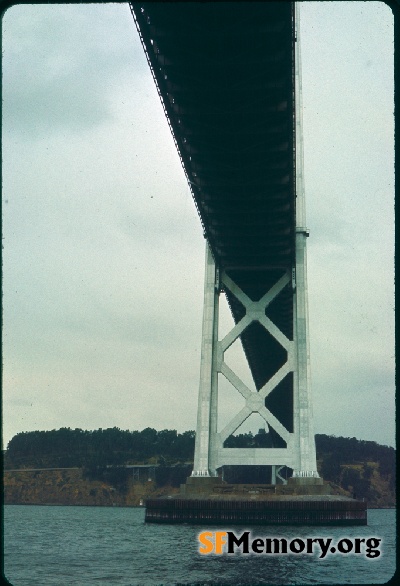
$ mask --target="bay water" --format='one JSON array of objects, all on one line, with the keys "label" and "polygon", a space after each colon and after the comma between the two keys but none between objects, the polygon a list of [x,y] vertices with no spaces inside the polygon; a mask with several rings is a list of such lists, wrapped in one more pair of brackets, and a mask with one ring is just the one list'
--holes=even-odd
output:
[{"label": "bay water", "polygon": [[[368,526],[358,527],[265,526],[249,527],[240,526],[212,527],[189,525],[170,525],[144,524],[144,508],[7,505],[3,507],[4,553],[4,575],[12,586],[92,586],[104,584],[110,586],[232,585],[363,584],[386,583],[394,574],[396,565],[395,510],[368,510]],[[322,558],[317,547],[312,554],[244,554],[238,550],[235,554],[213,555],[200,555],[198,536],[204,530],[232,530],[238,536],[248,529],[254,537],[286,538],[289,543],[292,539],[332,538],[334,543],[341,539],[372,538],[380,539],[379,546],[380,556],[368,558],[365,553],[329,554]]]}]

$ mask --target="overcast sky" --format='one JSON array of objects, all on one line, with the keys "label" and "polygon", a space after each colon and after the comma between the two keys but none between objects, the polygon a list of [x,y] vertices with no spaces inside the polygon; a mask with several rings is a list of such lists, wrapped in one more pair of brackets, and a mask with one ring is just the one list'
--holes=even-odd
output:
[{"label": "overcast sky", "polygon": [[[3,17],[3,311],[3,433],[5,445],[17,432],[65,427],[89,429],[116,427],[124,429],[195,429],[200,359],[205,242],[188,186],[127,4],[94,4],[90,5],[24,5],[11,7]],[[316,432],[360,438],[394,446],[394,228],[393,23],[390,8],[379,2],[308,2],[301,5],[306,200],[309,234],[308,250],[311,360]],[[222,384],[222,399],[229,392]]]}]

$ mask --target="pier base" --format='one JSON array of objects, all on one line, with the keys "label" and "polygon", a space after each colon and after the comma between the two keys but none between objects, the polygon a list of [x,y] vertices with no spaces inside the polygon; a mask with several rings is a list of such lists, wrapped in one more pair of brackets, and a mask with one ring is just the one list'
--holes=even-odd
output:
[{"label": "pier base", "polygon": [[190,497],[195,498],[207,498],[211,494],[218,494],[218,492],[225,484],[220,477],[195,477],[191,476],[187,478],[186,484],[180,484],[180,492],[183,497],[188,498]]},{"label": "pier base", "polygon": [[181,494],[173,496],[147,500],[145,521],[155,523],[184,523],[210,525],[225,525],[229,524],[248,525],[342,525],[367,525],[367,503],[346,497],[327,494],[329,486],[323,483],[322,479],[294,479],[287,485],[229,485],[216,478],[205,479],[189,478],[187,484],[181,486]]},{"label": "pier base", "polygon": [[367,525],[366,503],[343,497],[323,497],[319,496],[295,497],[282,496],[275,499],[254,500],[208,499],[159,498],[147,500],[145,522],[162,523],[182,523],[216,525],[238,524],[243,525],[342,525]]}]

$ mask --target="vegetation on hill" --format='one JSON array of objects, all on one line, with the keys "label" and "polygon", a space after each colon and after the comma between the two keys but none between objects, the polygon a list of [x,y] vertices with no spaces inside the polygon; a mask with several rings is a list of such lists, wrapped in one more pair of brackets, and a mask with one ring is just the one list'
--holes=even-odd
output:
[{"label": "vegetation on hill", "polygon": [[44,431],[23,432],[14,436],[9,443],[5,455],[5,469],[17,468],[70,467],[116,466],[126,464],[138,464],[153,463],[157,460],[161,463],[172,463],[188,461],[193,459],[195,431],[187,431],[180,434],[174,430],[167,430],[157,431],[151,428],[146,428],[141,431],[125,431],[116,427],[91,431],[79,429],[62,428],[58,430]]},{"label": "vegetation on hill", "polygon": [[[26,432],[20,433],[12,438],[4,455],[5,470],[36,468],[82,468],[84,479],[95,482],[101,481],[118,487],[122,492],[128,490],[125,480],[126,474],[116,467],[132,464],[156,464],[160,465],[158,485],[168,483],[174,485],[168,466],[191,462],[193,458],[195,431],[179,433],[175,430],[156,431],[150,427],[140,431],[125,431],[115,427],[90,431],[79,429],[62,428],[58,430]],[[316,446],[319,471],[324,480],[333,483],[339,492],[366,499],[375,506],[395,506],[395,448],[380,445],[375,442],[316,434]],[[248,433],[229,437],[229,447],[262,447],[265,435]],[[189,467],[181,466],[174,473],[174,478],[188,473]]]},{"label": "vegetation on hill", "polygon": [[375,442],[359,440],[355,438],[331,437],[333,436],[316,435],[316,445],[319,473],[324,479],[333,483],[357,498],[363,498],[377,506],[383,507],[388,506],[395,506],[396,500],[396,452],[394,448],[380,445]]}]

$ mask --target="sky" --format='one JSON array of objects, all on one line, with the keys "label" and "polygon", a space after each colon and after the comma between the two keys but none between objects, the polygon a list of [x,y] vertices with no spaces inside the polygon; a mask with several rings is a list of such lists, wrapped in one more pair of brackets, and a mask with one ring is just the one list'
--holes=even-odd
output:
[{"label": "sky", "polygon": [[[127,4],[13,5],[3,16],[3,196],[3,446],[18,432],[66,427],[88,429],[119,427],[123,429],[195,429],[200,361],[205,242],[192,198]],[[393,18],[390,9],[381,2],[305,2],[301,6],[305,188],[307,205],[310,338],[315,432],[374,441],[394,446],[394,170],[393,73]],[[221,402],[227,401],[221,415],[228,419],[235,403],[222,383]],[[229,357],[246,376],[238,348]],[[223,310],[221,330],[230,326],[227,308]]]}]

